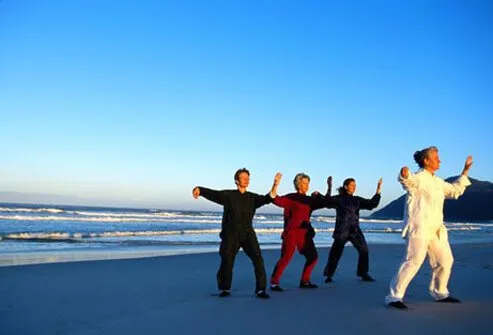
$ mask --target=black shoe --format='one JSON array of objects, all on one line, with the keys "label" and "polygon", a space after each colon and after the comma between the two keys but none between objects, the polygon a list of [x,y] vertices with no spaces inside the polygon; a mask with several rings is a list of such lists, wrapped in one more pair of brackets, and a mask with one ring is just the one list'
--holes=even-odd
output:
[{"label": "black shoe", "polygon": [[362,280],[362,281],[369,282],[375,282],[375,279],[373,278],[368,274],[363,274],[365,275],[360,276]]},{"label": "black shoe", "polygon": [[449,296],[443,299],[437,300],[436,301],[436,302],[445,303],[461,303],[461,301],[459,299]]},{"label": "black shoe", "polygon": [[257,299],[258,298],[264,299],[268,299],[270,298],[270,294],[269,296],[264,290],[263,290],[256,292]]},{"label": "black shoe", "polygon": [[318,288],[318,286],[317,285],[310,282],[300,282],[299,287],[302,288],[311,289]]},{"label": "black shoe", "polygon": [[330,277],[326,277],[324,281],[325,283],[329,283],[333,282],[332,278]]},{"label": "black shoe", "polygon": [[219,297],[227,297],[231,295],[230,291],[228,290],[224,290],[220,292]]},{"label": "black shoe", "polygon": [[394,301],[396,302],[392,302],[388,303],[388,306],[398,309],[407,309],[407,306],[400,301]]},{"label": "black shoe", "polygon": [[271,288],[271,291],[279,292],[283,292],[285,290],[278,285],[273,284],[270,288]]}]

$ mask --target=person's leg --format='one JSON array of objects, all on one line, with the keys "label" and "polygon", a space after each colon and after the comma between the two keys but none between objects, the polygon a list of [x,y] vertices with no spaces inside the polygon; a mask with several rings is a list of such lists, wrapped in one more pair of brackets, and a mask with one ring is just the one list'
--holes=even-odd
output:
[{"label": "person's leg", "polygon": [[310,283],[311,274],[318,260],[318,254],[312,237],[302,230],[299,237],[299,241],[298,247],[300,252],[306,259],[301,278],[301,285],[311,284]]},{"label": "person's leg", "polygon": [[428,247],[428,238],[417,235],[416,236],[412,236],[407,240],[406,253],[402,262],[397,272],[392,279],[390,286],[390,293],[385,299],[386,303],[388,304],[396,302],[401,302],[404,296],[408,286],[420,268],[426,256]]},{"label": "person's leg", "polygon": [[296,247],[295,232],[290,232],[284,236],[282,246],[281,252],[281,256],[274,268],[270,281],[271,285],[280,285],[280,279],[285,269],[289,263],[294,253]]},{"label": "person's leg", "polygon": [[349,235],[349,240],[354,246],[358,253],[357,276],[369,279],[368,273],[369,271],[369,252],[367,244],[365,238],[361,229],[357,229],[354,234]]},{"label": "person's leg", "polygon": [[221,260],[219,269],[217,273],[217,277],[218,289],[222,291],[229,291],[231,288],[233,270],[235,257],[239,250],[240,246],[239,240],[237,237],[227,236],[221,240],[219,252]]},{"label": "person's leg", "polygon": [[451,271],[454,260],[448,239],[446,228],[442,227],[437,235],[432,237],[428,246],[428,252],[429,260],[432,270],[432,276],[429,288],[430,294],[436,301],[443,300],[449,297],[449,292],[447,288],[451,273]]},{"label": "person's leg", "polygon": [[265,291],[266,287],[266,275],[263,258],[262,259],[261,250],[255,232],[251,232],[246,235],[244,240],[241,246],[245,252],[245,254],[249,257],[253,264],[254,268],[256,281],[256,285],[255,292],[257,293],[260,291]]},{"label": "person's leg", "polygon": [[334,238],[334,240],[330,250],[327,263],[324,269],[324,276],[330,278],[334,275],[335,272],[338,265],[338,263],[343,253],[345,244],[346,244],[347,240],[345,239],[338,238]]}]

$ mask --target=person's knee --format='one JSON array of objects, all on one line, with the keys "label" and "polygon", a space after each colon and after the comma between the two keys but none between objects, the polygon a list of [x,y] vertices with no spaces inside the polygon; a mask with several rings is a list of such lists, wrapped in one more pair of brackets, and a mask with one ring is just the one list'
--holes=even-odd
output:
[{"label": "person's knee", "polygon": [[264,263],[263,257],[260,255],[256,255],[251,258],[253,263],[254,264],[258,264],[263,265]]},{"label": "person's knee", "polygon": [[369,250],[367,246],[365,245],[366,246],[361,246],[358,250],[359,253],[363,255],[367,255],[369,254]]},{"label": "person's knee", "polygon": [[233,265],[235,259],[235,255],[227,254],[222,254],[221,257],[221,262],[226,266],[232,266],[232,263]]},{"label": "person's knee", "polygon": [[308,254],[307,253],[306,258],[309,263],[316,262],[318,261],[318,253],[316,252],[312,253]]},{"label": "person's knee", "polygon": [[416,253],[409,255],[407,255],[405,263],[407,263],[409,266],[419,268],[425,260],[426,254],[424,251],[423,253],[419,252],[421,253]]},{"label": "person's knee", "polygon": [[454,262],[454,258],[453,257],[449,257],[441,260],[440,261],[438,265],[444,268],[448,269],[452,268]]}]

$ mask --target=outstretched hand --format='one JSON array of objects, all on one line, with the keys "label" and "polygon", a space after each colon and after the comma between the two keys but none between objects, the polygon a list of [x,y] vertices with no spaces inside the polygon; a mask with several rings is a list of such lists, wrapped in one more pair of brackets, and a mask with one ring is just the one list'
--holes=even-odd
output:
[{"label": "outstretched hand", "polygon": [[327,179],[327,185],[330,189],[332,186],[332,176],[329,176]]},{"label": "outstretched hand", "polygon": [[277,172],[274,178],[274,185],[277,186],[278,186],[282,178],[282,173],[278,172],[278,174]]},{"label": "outstretched hand", "polygon": [[469,170],[473,163],[473,157],[470,155],[469,155],[466,160],[464,167],[464,169]]},{"label": "outstretched hand", "polygon": [[377,191],[375,192],[380,193],[383,181],[382,178],[380,178],[377,183]]},{"label": "outstretched hand", "polygon": [[401,177],[406,178],[409,176],[409,168],[405,166],[404,168],[403,166],[400,172]]},{"label": "outstretched hand", "polygon": [[199,199],[198,198],[200,195],[200,188],[196,186],[193,190],[192,193],[192,194],[195,199]]},{"label": "outstretched hand", "polygon": [[462,175],[467,176],[470,168],[471,167],[473,163],[473,159],[471,155],[469,156],[468,156],[464,165],[464,168],[462,172]]}]

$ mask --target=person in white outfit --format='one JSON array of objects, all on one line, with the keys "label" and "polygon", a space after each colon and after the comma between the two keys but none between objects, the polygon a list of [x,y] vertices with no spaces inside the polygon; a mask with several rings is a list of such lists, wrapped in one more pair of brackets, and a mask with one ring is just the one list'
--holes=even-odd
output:
[{"label": "person in white outfit", "polygon": [[402,301],[408,286],[420,268],[427,255],[432,269],[432,276],[429,288],[429,292],[437,302],[452,303],[460,303],[459,299],[451,297],[447,288],[454,259],[451,251],[446,228],[443,222],[443,205],[445,199],[456,199],[464,193],[466,187],[471,184],[467,176],[472,163],[472,156],[467,157],[461,176],[451,184],[434,175],[440,166],[440,161],[437,148],[433,146],[416,152],[414,158],[420,169],[416,174],[410,173],[408,167],[403,167],[399,172],[398,180],[407,192],[404,213],[404,227],[402,235],[407,240],[404,258],[390,284],[390,293],[385,297],[385,302],[388,306],[400,309],[408,308]]}]

